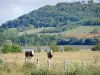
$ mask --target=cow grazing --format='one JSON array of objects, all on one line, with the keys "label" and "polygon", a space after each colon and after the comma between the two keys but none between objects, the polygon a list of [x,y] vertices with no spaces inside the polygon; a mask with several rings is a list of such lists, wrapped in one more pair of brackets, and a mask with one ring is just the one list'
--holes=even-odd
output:
[{"label": "cow grazing", "polygon": [[29,58],[30,62],[35,53],[35,51],[31,50],[33,51],[25,51],[25,63]]}]

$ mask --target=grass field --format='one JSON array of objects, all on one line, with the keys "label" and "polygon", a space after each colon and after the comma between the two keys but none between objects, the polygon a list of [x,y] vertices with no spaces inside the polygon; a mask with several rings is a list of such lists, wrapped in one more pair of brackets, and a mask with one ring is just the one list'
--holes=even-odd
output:
[{"label": "grass field", "polygon": [[[61,34],[62,35],[71,37],[72,36],[79,38],[81,38],[85,37],[85,38],[89,37],[100,36],[100,33],[92,34],[89,33],[93,31],[94,30],[98,30],[96,31],[100,32],[100,26],[81,26],[70,30],[65,31],[61,33],[40,33],[38,32],[40,32],[44,30],[48,30],[54,28],[54,27],[38,28],[36,28],[29,30],[27,30],[23,32],[19,32],[18,35],[19,36],[26,34],[32,34],[39,33],[38,34],[39,35],[43,34],[48,35],[52,35],[50,36],[54,35],[58,35]],[[11,32],[13,32],[13,35],[15,31],[15,34],[17,30],[15,29],[17,28],[12,28],[8,30]]]},{"label": "grass field", "polygon": [[[100,56],[100,52],[96,52],[92,51],[94,52],[90,51],[81,51],[77,52],[55,52],[54,55],[54,59],[53,57],[54,63],[59,63],[57,64],[62,63],[63,63],[64,60],[67,60],[69,63],[70,61],[77,62],[83,62],[84,61],[89,62],[93,62],[94,61],[94,57],[97,56],[99,58],[98,62],[99,61],[98,63],[100,63]],[[19,60],[17,63],[22,63],[20,64],[24,63],[24,53],[8,53],[6,54],[2,54],[2,57],[7,59],[8,62],[12,62],[16,60],[16,61]],[[47,59],[47,54],[44,52],[40,52],[42,53],[36,53],[35,55],[35,59],[36,61],[38,57],[39,58],[41,63],[46,63]]]},{"label": "grass field", "polygon": [[[89,51],[80,51],[76,52],[55,52],[54,55],[53,62],[50,68],[49,68],[50,70],[49,69],[50,73],[52,72],[50,71],[58,72],[63,72],[64,70],[64,66],[63,64],[65,59],[67,62],[67,67],[68,69],[73,66],[75,67],[76,66],[81,66],[80,69],[83,67],[79,64],[82,64],[85,60],[85,63],[90,65],[94,64],[95,65],[100,66],[100,52],[96,52],[95,50],[95,52]],[[18,75],[35,75],[33,74],[28,73],[30,72],[32,70],[33,72],[34,70],[35,69],[31,66],[34,66],[34,65],[29,66],[29,64],[27,65],[28,67],[27,71],[26,68],[24,71],[22,67],[23,67],[25,61],[24,58],[24,53],[8,53],[6,54],[1,54],[1,56],[4,61],[5,62],[9,64],[7,65],[8,64],[1,66],[0,67],[0,73],[1,73],[0,75],[15,75],[13,74]],[[37,64],[37,61],[36,61],[38,57],[40,66],[39,68],[44,69],[48,68],[47,59],[47,54],[44,52],[40,52],[42,53],[36,53],[34,59],[34,63],[36,68]],[[53,75],[53,74],[35,74],[38,75]],[[76,75],[74,74],[65,74],[68,75]],[[91,74],[86,74],[89,75],[93,75]],[[95,75],[99,75],[97,74],[92,74]],[[55,74],[54,75],[58,75],[59,74]],[[3,70],[6,69],[8,70]],[[31,70],[29,69],[31,68]],[[35,72],[37,72],[36,70]],[[65,75],[64,73],[63,75]],[[43,71],[44,73],[44,70]]]},{"label": "grass field", "polygon": [[99,33],[100,31],[100,26],[81,26],[76,28],[75,28],[71,30],[66,31],[63,33],[70,34],[77,34],[75,35],[80,34],[87,34],[94,30],[95,28]]},{"label": "grass field", "polygon": [[19,32],[18,36],[19,34],[19,36],[25,34],[26,33],[27,34],[31,34],[38,33],[44,30],[45,29],[46,30],[48,30],[54,27],[47,27],[45,28],[35,28],[31,30],[27,30],[23,32]]}]

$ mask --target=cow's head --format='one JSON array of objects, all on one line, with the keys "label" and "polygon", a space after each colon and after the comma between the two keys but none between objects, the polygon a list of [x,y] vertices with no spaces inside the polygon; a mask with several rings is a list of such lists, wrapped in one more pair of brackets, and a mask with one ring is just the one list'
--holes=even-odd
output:
[{"label": "cow's head", "polygon": [[32,52],[33,56],[35,52],[33,49]]},{"label": "cow's head", "polygon": [[54,52],[55,51],[51,50],[50,53],[53,54]]}]

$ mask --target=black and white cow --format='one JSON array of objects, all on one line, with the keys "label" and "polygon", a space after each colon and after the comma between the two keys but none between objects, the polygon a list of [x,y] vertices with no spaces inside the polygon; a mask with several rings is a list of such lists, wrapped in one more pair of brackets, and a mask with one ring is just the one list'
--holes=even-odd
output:
[{"label": "black and white cow", "polygon": [[51,49],[51,51],[47,53],[48,59],[52,59],[53,55],[53,51]]},{"label": "black and white cow", "polygon": [[52,60],[54,51],[51,50],[51,51],[47,53],[48,58],[48,62],[51,63],[52,63]]},{"label": "black and white cow", "polygon": [[33,56],[34,58],[35,51],[33,50],[31,51],[25,51],[25,63],[28,59],[30,62]]}]

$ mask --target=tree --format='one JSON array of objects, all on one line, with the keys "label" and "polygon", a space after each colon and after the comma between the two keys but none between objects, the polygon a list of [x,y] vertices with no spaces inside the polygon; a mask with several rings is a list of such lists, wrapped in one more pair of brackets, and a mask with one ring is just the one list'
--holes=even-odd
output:
[{"label": "tree", "polygon": [[50,48],[55,52],[58,52],[59,51],[59,47],[56,45],[56,41],[52,41],[50,44]]},{"label": "tree", "polygon": [[94,3],[94,1],[92,0],[88,0],[88,3]]},{"label": "tree", "polygon": [[82,2],[84,5],[85,1],[83,0]]}]

